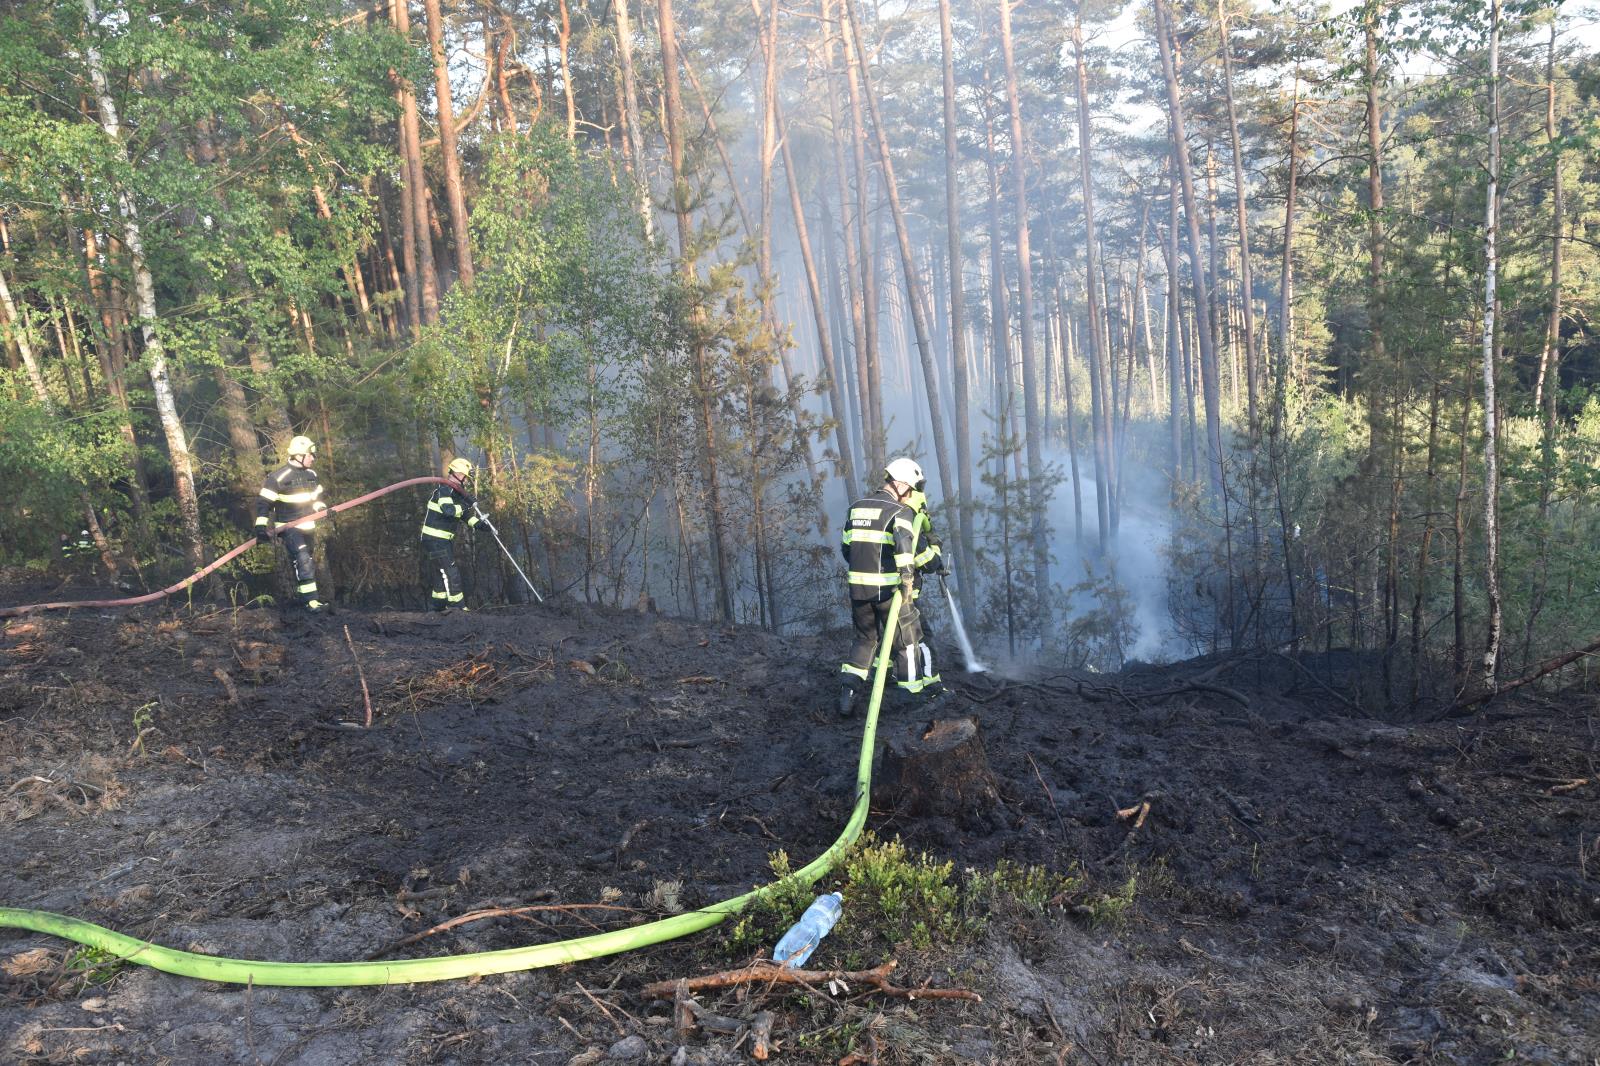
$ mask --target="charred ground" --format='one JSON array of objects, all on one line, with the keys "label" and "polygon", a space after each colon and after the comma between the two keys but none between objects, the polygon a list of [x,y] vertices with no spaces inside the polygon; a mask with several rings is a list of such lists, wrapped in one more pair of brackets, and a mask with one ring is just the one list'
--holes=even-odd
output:
[{"label": "charred ground", "polygon": [[[833,841],[849,810],[860,724],[832,720],[833,664],[843,637],[801,640],[570,604],[459,616],[348,612],[313,628],[259,610],[80,612],[10,622],[0,652],[0,903],[69,913],[166,944],[237,957],[314,961],[361,959],[455,916],[486,908],[601,903],[626,910],[557,909],[464,923],[391,955],[454,954],[572,936],[722,899],[763,881],[773,851],[806,861]],[[811,966],[899,964],[898,981],[977,990],[983,1004],[892,1000],[866,990],[705,994],[701,1002],[731,1016],[772,1009],[780,1062],[834,1062],[852,1051],[883,1063],[1600,1062],[1600,740],[1593,697],[1517,701],[1466,721],[1416,724],[1360,721],[1298,668],[1258,663],[1181,665],[1092,680],[1042,677],[964,684],[946,711],[978,715],[1003,802],[980,819],[912,819],[875,807],[870,830],[954,865],[954,884],[1007,863],[1070,875],[1075,888],[1042,901],[995,896],[955,935],[895,943],[852,908]],[[437,985],[319,990],[229,987],[106,965],[52,939],[0,930],[0,1059],[28,1063],[557,1063],[602,1061],[624,1036],[652,1062],[744,1062],[732,1036],[677,1034],[668,1008],[638,994],[645,983],[735,966],[751,958],[724,927],[683,941],[577,966]],[[367,730],[357,660],[370,688],[374,722]],[[914,724],[890,712],[885,730]]]}]

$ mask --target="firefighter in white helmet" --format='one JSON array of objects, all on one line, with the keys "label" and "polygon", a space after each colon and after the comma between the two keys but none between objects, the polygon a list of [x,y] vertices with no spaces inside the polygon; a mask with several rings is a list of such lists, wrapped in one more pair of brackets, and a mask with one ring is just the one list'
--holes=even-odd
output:
[{"label": "firefighter in white helmet", "polygon": [[309,613],[322,613],[330,605],[319,598],[310,534],[315,530],[317,517],[328,510],[322,499],[324,490],[313,467],[317,445],[306,436],[298,435],[290,440],[286,450],[286,463],[271,473],[259,493],[254,527],[258,544],[267,544],[274,533],[280,536],[293,566],[298,601]]},{"label": "firefighter in white helmet", "polygon": [[924,476],[918,463],[902,456],[891,461],[884,470],[884,486],[852,504],[841,536],[841,551],[846,562],[852,621],[856,636],[850,656],[841,666],[842,685],[837,709],[842,717],[853,714],[859,694],[868,682],[896,589],[902,591],[902,602],[892,650],[896,680],[902,691],[921,693],[932,670],[931,657],[921,640],[918,615],[913,599],[917,535],[916,514],[909,502]]},{"label": "firefighter in white helmet", "polygon": [[480,522],[474,508],[474,501],[467,487],[475,471],[470,460],[457,457],[446,466],[445,476],[449,484],[436,487],[427,504],[421,529],[421,537],[430,579],[430,607],[442,613],[454,606],[466,611],[461,576],[454,558],[454,539],[463,520],[470,529]]}]

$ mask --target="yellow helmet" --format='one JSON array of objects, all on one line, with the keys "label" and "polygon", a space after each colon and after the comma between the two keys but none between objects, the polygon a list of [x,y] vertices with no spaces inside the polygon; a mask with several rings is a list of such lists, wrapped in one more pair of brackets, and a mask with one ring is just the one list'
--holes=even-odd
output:
[{"label": "yellow helmet", "polygon": [[297,456],[315,456],[316,450],[316,445],[310,438],[303,435],[296,435],[289,442],[286,449],[286,455],[291,458]]},{"label": "yellow helmet", "polygon": [[448,464],[447,474],[459,476],[464,479],[472,476],[474,471],[473,465],[468,459],[457,457]]}]

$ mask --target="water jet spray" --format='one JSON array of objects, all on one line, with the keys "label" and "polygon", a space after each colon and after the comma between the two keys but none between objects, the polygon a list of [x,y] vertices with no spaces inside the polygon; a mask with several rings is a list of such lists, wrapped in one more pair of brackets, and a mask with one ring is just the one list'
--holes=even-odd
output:
[{"label": "water jet spray", "polygon": [[945,574],[941,572],[939,576],[950,610],[954,628],[966,665],[966,672],[970,674],[979,674],[988,672],[988,668],[977,660],[971,643],[964,626],[963,621]]}]

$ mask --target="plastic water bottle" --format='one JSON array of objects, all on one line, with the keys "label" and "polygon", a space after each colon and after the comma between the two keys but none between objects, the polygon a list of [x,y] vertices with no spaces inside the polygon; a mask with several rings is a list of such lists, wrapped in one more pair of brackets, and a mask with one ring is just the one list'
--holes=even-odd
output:
[{"label": "plastic water bottle", "polygon": [[834,926],[842,910],[842,895],[837,892],[832,892],[817,897],[800,918],[784,935],[773,950],[773,960],[778,963],[798,968],[807,961],[820,941]]}]

